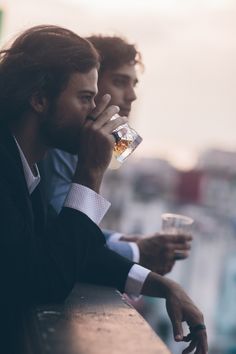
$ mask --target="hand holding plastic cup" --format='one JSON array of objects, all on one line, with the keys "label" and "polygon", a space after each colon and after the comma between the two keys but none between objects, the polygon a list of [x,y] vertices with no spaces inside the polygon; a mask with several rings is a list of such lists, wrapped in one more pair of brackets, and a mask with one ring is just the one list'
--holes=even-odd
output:
[{"label": "hand holding plastic cup", "polygon": [[[169,213],[165,213],[161,215],[162,223],[162,233],[164,233],[170,235],[191,235],[192,231],[192,228],[194,221],[193,219],[184,215]],[[181,252],[175,252],[175,259],[182,259]]]}]

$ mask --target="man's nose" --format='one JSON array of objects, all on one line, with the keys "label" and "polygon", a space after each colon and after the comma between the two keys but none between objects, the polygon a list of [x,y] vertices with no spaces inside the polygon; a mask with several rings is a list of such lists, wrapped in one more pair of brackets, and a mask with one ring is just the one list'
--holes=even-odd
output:
[{"label": "man's nose", "polygon": [[96,105],[95,100],[94,98],[91,102],[91,111],[96,108]]},{"label": "man's nose", "polygon": [[127,90],[126,99],[127,101],[132,102],[137,99],[136,93],[134,88],[132,87],[131,87]]}]

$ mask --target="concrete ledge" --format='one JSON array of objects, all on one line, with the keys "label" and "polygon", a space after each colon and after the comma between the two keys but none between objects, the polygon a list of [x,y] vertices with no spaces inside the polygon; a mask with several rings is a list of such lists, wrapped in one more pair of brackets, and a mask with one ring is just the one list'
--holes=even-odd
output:
[{"label": "concrete ledge", "polygon": [[124,301],[120,293],[114,289],[86,284],[80,284],[75,287],[65,304],[59,305],[51,305],[40,307],[34,310],[30,320],[31,324],[28,328],[29,353],[46,354],[156,354],[170,354],[170,352],[164,344],[147,323],[137,312],[137,311]]}]

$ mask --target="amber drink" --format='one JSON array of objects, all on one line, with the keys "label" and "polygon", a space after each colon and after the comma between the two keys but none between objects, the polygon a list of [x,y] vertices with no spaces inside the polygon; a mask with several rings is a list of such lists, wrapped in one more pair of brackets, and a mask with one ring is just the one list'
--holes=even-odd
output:
[{"label": "amber drink", "polygon": [[[120,126],[116,129],[114,131],[116,134],[117,141],[114,147],[113,153],[113,157],[110,166],[110,168],[118,168],[137,147],[142,141],[142,139],[140,135],[132,128],[131,128],[127,123]],[[116,119],[118,115],[116,115],[111,119]]]}]

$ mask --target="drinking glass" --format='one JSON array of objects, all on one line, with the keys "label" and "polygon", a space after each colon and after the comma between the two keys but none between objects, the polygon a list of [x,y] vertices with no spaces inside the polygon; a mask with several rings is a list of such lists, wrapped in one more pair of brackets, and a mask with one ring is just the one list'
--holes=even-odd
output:
[{"label": "drinking glass", "polygon": [[[113,133],[116,139],[116,141],[113,152],[113,157],[110,166],[112,168],[116,168],[120,166],[133,152],[142,141],[141,137],[134,129],[129,126],[129,124],[125,123],[114,130]],[[112,117],[112,119],[116,119],[118,116],[117,114]]]},{"label": "drinking glass", "polygon": [[[187,216],[178,214],[169,213],[165,213],[161,215],[162,223],[162,232],[163,234],[174,235],[190,235],[192,230],[192,226],[194,222],[195,221],[191,218]],[[176,251],[175,254],[175,259],[182,259],[184,258],[180,251]]]}]

